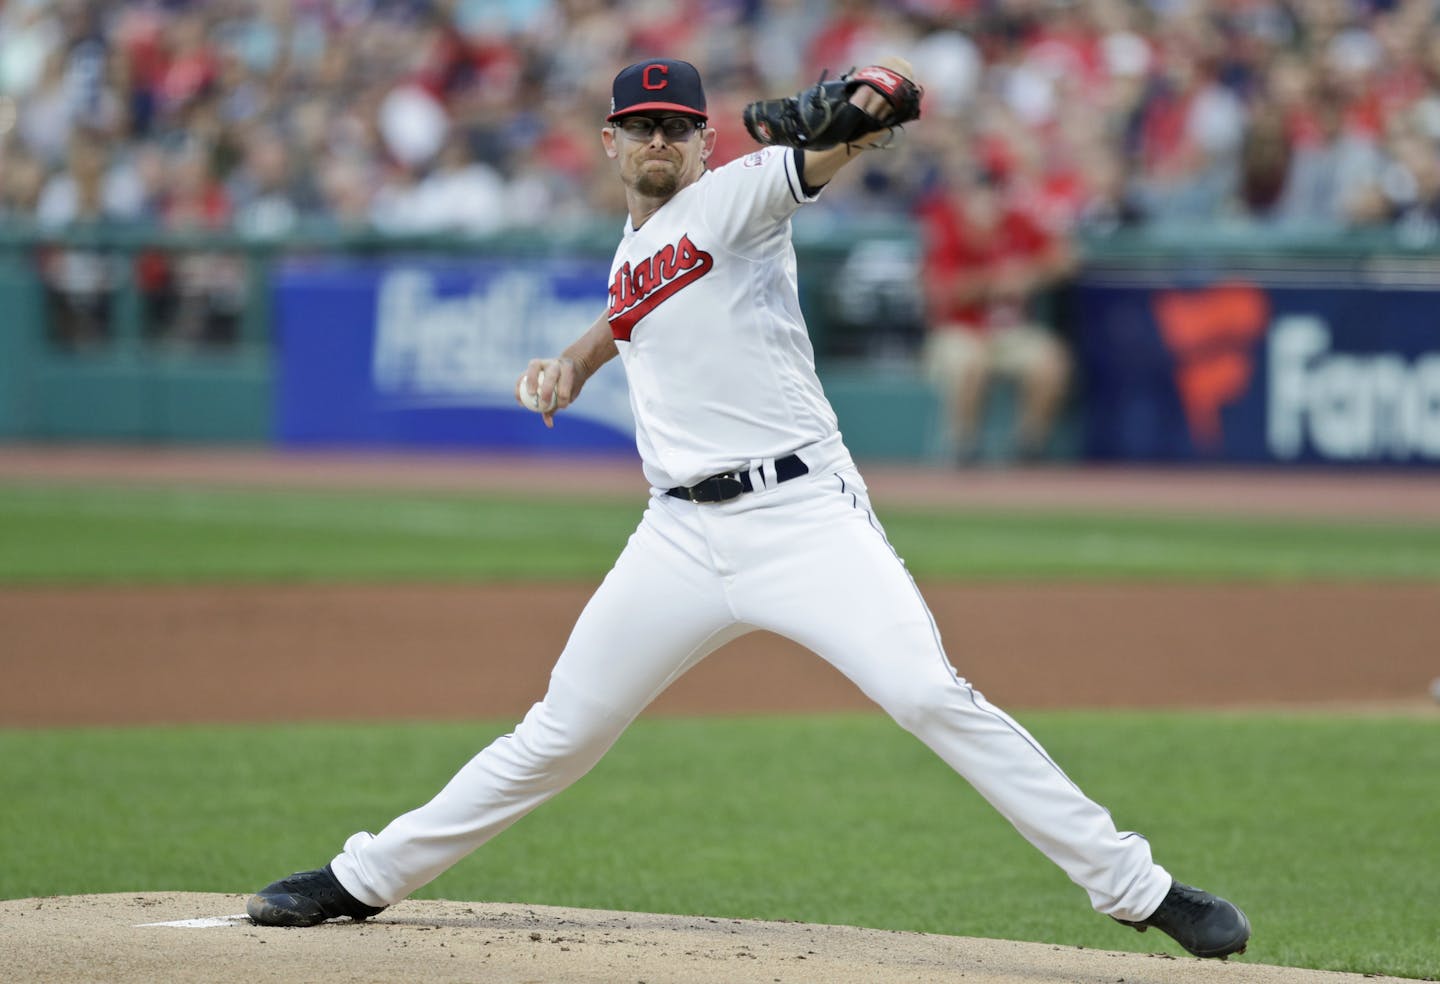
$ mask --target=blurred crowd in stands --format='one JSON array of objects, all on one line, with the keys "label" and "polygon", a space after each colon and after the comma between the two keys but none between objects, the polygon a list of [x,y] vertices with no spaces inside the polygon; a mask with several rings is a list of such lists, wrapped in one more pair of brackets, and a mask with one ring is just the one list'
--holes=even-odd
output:
[{"label": "blurred crowd in stands", "polygon": [[1102,231],[1129,224],[1231,219],[1328,227],[1433,221],[1440,212],[1440,33],[1433,0],[390,0],[5,0],[0,5],[0,215],[56,227],[88,218],[139,219],[167,228],[234,228],[256,235],[281,234],[303,223],[387,231],[554,229],[623,211],[597,139],[614,71],[650,54],[688,58],[703,70],[725,161],[752,148],[738,114],[748,99],[792,93],[818,78],[896,52],[910,57],[927,87],[924,121],[907,135],[907,155],[871,155],[866,167],[825,197],[825,208],[840,212],[908,210],[945,183],[982,175],[1051,229]]},{"label": "blurred crowd in stands", "polygon": [[[990,373],[1014,372],[1023,386],[1019,444],[1041,449],[1071,373],[1063,345],[1047,342],[1033,302],[1074,271],[1074,239],[1135,227],[1234,225],[1325,235],[1353,228],[1393,228],[1432,243],[1440,220],[1440,0],[0,0],[0,224],[71,230],[95,223],[134,223],[165,230],[228,230],[264,240],[305,230],[401,233],[589,230],[624,213],[622,193],[598,140],[615,71],[647,56],[685,57],[703,70],[721,163],[754,149],[739,119],[748,100],[792,94],[816,80],[896,53],[910,59],[926,89],[923,119],[905,132],[903,153],[869,153],[829,188],[815,211],[840,217],[912,217],[922,235],[928,370],[951,404],[956,456],[974,456],[979,404]],[[204,251],[142,256],[129,275],[140,284],[148,319],[171,340],[233,341],[246,283],[239,256]],[[118,280],[116,255],[70,247],[50,249],[40,260],[65,345],[104,339]]]}]

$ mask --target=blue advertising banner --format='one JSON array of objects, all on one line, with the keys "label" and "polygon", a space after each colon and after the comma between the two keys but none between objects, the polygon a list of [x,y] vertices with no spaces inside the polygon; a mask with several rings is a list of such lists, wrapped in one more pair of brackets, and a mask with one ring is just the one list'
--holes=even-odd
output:
[{"label": "blue advertising banner", "polygon": [[547,431],[540,417],[514,403],[514,384],[532,357],[558,354],[596,319],[607,301],[608,266],[598,261],[558,260],[392,260],[292,262],[276,272],[273,298],[276,333],[276,437],[284,445],[354,445],[391,447],[634,451],[633,424],[624,374],[619,366],[607,367],[587,382],[582,398]]},{"label": "blue advertising banner", "polygon": [[1427,276],[1355,278],[1295,268],[1262,276],[1222,276],[1179,287],[1175,275],[1103,272],[1085,275],[1075,289],[1076,340],[1085,382],[1084,412],[1086,457],[1102,460],[1151,461],[1199,460],[1249,462],[1352,464],[1440,464],[1440,278]]}]

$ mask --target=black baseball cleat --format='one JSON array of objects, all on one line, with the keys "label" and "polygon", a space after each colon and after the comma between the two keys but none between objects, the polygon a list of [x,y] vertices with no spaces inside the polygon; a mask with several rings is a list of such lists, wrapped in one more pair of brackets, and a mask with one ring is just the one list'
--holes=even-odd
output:
[{"label": "black baseball cleat", "polygon": [[374,907],[361,902],[344,889],[328,865],[322,869],[300,872],[266,886],[247,901],[246,912],[256,924],[278,926],[307,927],[317,925],[327,920],[344,916],[360,921],[380,913],[386,907]]},{"label": "black baseball cleat", "polygon": [[1252,931],[1246,915],[1235,905],[1206,891],[1174,881],[1165,898],[1150,916],[1139,921],[1116,920],[1141,932],[1151,927],[1156,927],[1167,934],[1194,956],[1206,958],[1222,958],[1244,952]]}]

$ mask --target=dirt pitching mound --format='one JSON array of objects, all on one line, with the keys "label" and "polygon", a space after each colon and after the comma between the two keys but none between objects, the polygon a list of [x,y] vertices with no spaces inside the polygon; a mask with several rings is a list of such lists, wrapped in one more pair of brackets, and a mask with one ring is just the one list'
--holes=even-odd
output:
[{"label": "dirt pitching mound", "polygon": [[1296,984],[1401,983],[1400,979],[1330,973],[1239,962],[1222,962],[835,926],[601,911],[514,904],[408,900],[366,923],[341,921],[308,930],[256,927],[244,916],[242,895],[161,893],[96,895],[0,901],[0,924],[7,944],[0,951],[0,980],[56,984],[155,982],[191,984],[285,979],[287,984],[425,981],[429,984],[483,981],[529,984],[905,984],[954,981],[975,984],[1154,984]]}]

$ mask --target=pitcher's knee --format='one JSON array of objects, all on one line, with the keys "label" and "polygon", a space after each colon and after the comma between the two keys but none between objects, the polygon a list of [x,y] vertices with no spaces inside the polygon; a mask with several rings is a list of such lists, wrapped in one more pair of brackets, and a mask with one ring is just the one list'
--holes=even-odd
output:
[{"label": "pitcher's knee", "polygon": [[581,714],[571,707],[563,716],[543,702],[534,706],[511,736],[514,749],[533,770],[578,777],[594,766],[623,731],[625,724],[596,709]]},{"label": "pitcher's knee", "polygon": [[953,681],[938,682],[919,680],[899,683],[877,698],[885,710],[906,731],[917,734],[960,713],[960,703],[965,689]]}]

